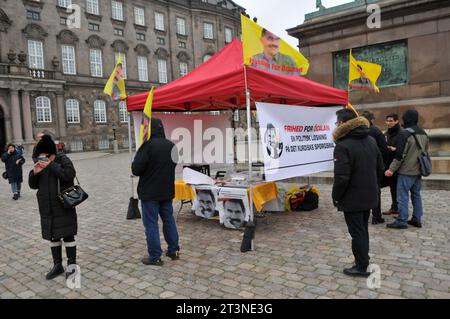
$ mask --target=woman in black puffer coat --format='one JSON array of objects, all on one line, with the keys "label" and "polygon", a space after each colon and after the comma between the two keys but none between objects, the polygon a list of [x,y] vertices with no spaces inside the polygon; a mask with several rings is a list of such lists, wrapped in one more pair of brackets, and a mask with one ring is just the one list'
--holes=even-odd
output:
[{"label": "woman in black puffer coat", "polygon": [[74,208],[65,208],[58,198],[60,191],[68,188],[74,185],[74,180],[76,173],[73,165],[70,159],[63,154],[57,154],[56,146],[50,135],[44,135],[36,146],[36,151],[39,155],[38,160],[34,165],[33,169],[29,174],[29,185],[31,189],[38,189],[37,196],[41,221],[42,238],[51,242],[51,250],[54,263],[53,267],[46,277],[49,280],[54,278],[64,273],[64,269],[62,265],[62,241],[64,241],[68,261],[67,262],[68,266],[76,264],[76,250],[75,235],[77,235],[77,216]]},{"label": "woman in black puffer coat", "polygon": [[14,144],[8,144],[7,151],[3,154],[1,158],[5,165],[6,173],[9,184],[10,183],[13,194],[13,199],[16,200],[20,197],[21,185],[23,181],[22,167],[25,162],[25,160],[21,152],[19,152]]}]

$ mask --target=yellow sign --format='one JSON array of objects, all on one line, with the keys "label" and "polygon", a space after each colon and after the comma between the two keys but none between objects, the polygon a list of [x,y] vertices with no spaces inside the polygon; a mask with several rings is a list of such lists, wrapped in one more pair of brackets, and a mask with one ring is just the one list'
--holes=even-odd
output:
[{"label": "yellow sign", "polygon": [[377,64],[361,61],[356,60],[352,55],[352,50],[350,50],[349,76],[349,87],[357,89],[366,89],[373,90],[377,92],[381,90],[375,85],[382,71],[382,66]]},{"label": "yellow sign", "polygon": [[150,139],[151,135],[151,120],[152,106],[154,91],[154,87],[152,86],[147,98],[144,109],[143,114],[142,120],[140,128],[140,145],[141,145],[146,141]]},{"label": "yellow sign", "polygon": [[302,54],[276,35],[265,29],[245,16],[241,15],[243,52],[245,64],[277,74],[294,75],[306,75],[309,68],[309,62]]},{"label": "yellow sign", "polygon": [[124,99],[127,97],[125,89],[125,85],[123,73],[122,61],[122,57],[120,53],[119,54],[118,59],[115,67],[106,84],[104,88],[104,93],[110,96],[114,100]]}]

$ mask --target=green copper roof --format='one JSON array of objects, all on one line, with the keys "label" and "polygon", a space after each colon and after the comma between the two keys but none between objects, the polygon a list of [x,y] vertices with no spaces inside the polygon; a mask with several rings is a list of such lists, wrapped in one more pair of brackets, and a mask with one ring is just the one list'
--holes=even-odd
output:
[{"label": "green copper roof", "polygon": [[379,2],[379,0],[356,0],[340,5],[328,8],[323,8],[318,11],[310,13],[305,15],[305,21],[308,20],[326,15],[343,11],[367,5]]}]

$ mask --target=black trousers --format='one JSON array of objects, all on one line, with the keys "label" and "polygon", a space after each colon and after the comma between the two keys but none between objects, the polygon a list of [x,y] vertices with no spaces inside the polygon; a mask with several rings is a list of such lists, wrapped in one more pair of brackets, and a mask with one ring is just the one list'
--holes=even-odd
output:
[{"label": "black trousers", "polygon": [[389,179],[389,184],[391,195],[392,201],[391,210],[396,211],[398,211],[397,192],[397,185],[398,175],[396,174]]},{"label": "black trousers", "polygon": [[358,269],[366,271],[366,270],[369,265],[369,241],[368,222],[370,214],[369,210],[365,211],[355,212],[344,212],[345,220],[350,234],[352,238],[352,248],[353,254],[355,258],[355,263]]},{"label": "black trousers", "polygon": [[382,218],[381,207],[381,188],[378,188],[378,203],[376,208],[372,209],[372,214],[373,218],[377,219],[381,219]]}]

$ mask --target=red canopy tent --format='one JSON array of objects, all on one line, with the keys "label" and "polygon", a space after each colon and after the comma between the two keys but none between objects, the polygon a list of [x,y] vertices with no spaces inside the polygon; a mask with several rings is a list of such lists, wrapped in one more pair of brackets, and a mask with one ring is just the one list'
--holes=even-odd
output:
[{"label": "red canopy tent", "polygon": [[[325,85],[300,77],[274,74],[248,65],[245,73],[244,70],[242,44],[240,40],[234,40],[209,60],[185,76],[161,87],[155,89],[152,110],[157,111],[203,111],[235,109],[241,109],[246,107],[245,87],[245,77],[247,77],[247,84],[253,101],[305,106],[346,105],[348,101],[348,92]],[[127,98],[128,111],[143,110],[148,94],[144,93],[132,95]],[[252,108],[256,107],[253,102]]]}]

